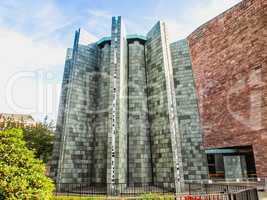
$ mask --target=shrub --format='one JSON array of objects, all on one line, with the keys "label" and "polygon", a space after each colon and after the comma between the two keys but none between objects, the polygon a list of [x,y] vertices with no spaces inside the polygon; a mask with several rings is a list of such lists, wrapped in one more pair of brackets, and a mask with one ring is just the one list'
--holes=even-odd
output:
[{"label": "shrub", "polygon": [[87,197],[71,196],[56,196],[55,198],[54,196],[52,200],[103,200],[107,198],[103,197]]},{"label": "shrub", "polygon": [[48,123],[44,122],[46,123],[37,123],[36,126],[32,127],[25,127],[21,130],[23,130],[24,140],[26,141],[26,145],[28,149],[33,150],[36,157],[42,160],[43,160],[43,162],[47,163],[52,154],[54,137],[53,128],[53,124],[52,122]]},{"label": "shrub", "polygon": [[160,195],[156,193],[148,193],[150,194],[145,194],[140,198],[138,199],[141,200],[175,200],[175,198],[173,194],[168,194],[162,195],[164,194]]},{"label": "shrub", "polygon": [[45,171],[45,165],[39,160],[34,158],[34,153],[27,148],[24,140],[22,130],[18,129],[10,129],[8,130],[0,131],[0,199],[11,199],[9,200],[18,199],[50,199],[54,188],[53,182],[48,178],[44,175]]},{"label": "shrub", "polygon": [[26,142],[26,147],[29,149],[34,151],[35,157],[42,160],[46,163],[47,163],[49,159],[52,154],[54,135],[53,128],[54,130],[54,125],[53,121],[49,122],[47,122],[47,117],[44,121],[44,123],[36,123],[35,125],[31,126],[27,126],[23,123],[19,123],[10,118],[6,118],[3,122],[0,123],[0,130],[18,129],[22,129],[23,131],[23,138]]}]

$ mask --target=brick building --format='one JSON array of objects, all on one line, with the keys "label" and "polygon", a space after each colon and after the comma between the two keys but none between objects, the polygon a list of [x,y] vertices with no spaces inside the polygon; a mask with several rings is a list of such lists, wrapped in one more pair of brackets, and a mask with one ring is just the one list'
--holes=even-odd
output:
[{"label": "brick building", "polygon": [[9,124],[7,123],[12,123],[18,127],[32,127],[36,125],[36,123],[32,116],[31,115],[21,114],[14,114],[4,113],[0,113],[0,128],[4,128]]},{"label": "brick building", "polygon": [[245,0],[201,26],[191,34],[188,38],[190,48],[193,72],[196,84],[199,103],[201,120],[204,136],[204,145],[209,158],[216,166],[212,169],[213,173],[224,173],[223,165],[223,161],[229,163],[235,170],[239,166],[244,175],[250,175],[267,176],[267,87],[266,83],[267,79],[267,2],[264,0]]}]

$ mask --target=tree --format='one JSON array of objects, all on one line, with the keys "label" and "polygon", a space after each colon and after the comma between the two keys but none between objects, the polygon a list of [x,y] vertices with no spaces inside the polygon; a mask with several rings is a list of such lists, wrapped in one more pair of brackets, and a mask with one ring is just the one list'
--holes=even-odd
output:
[{"label": "tree", "polygon": [[5,121],[0,124],[0,129],[3,130],[8,130],[14,128],[19,128],[23,130],[23,137],[26,142],[26,145],[28,149],[33,150],[36,157],[42,160],[43,160],[46,164],[49,159],[52,153],[54,137],[54,131],[53,133],[54,126],[53,121],[49,122],[48,123],[46,118],[43,123],[38,123],[37,122],[35,126],[26,126],[22,123],[15,122],[14,120],[10,119],[5,119]]},{"label": "tree", "polygon": [[0,131],[0,199],[6,199],[10,200],[17,199],[49,199],[51,198],[54,187],[52,180],[51,180],[44,175],[45,171],[45,166],[40,160],[35,158],[34,153],[27,148],[24,140],[23,142],[23,133],[21,129],[10,129],[8,130]]},{"label": "tree", "polygon": [[25,127],[23,128],[24,140],[26,141],[26,145],[29,149],[34,151],[37,158],[42,159],[46,164],[52,154],[54,137],[53,126],[53,122],[48,123],[46,122],[44,123],[37,123],[36,126],[32,127]]}]

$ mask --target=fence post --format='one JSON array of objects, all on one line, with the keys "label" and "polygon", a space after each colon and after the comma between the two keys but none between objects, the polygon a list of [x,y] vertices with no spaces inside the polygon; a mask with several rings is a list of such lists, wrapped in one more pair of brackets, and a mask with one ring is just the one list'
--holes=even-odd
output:
[{"label": "fence post", "polygon": [[234,193],[233,196],[233,200],[237,200],[237,193]]},{"label": "fence post", "polygon": [[254,199],[258,200],[259,199],[258,194],[257,188],[255,189],[254,190],[255,196],[256,198]]},{"label": "fence post", "polygon": [[188,185],[189,189],[189,196],[191,193],[191,183],[189,181]]},{"label": "fence post", "polygon": [[232,194],[230,193],[228,193],[228,199],[231,200],[232,200]]}]

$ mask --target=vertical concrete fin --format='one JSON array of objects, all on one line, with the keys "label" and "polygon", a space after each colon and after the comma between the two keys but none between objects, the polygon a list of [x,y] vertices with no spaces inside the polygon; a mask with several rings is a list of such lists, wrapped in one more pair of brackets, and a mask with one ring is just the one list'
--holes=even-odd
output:
[{"label": "vertical concrete fin", "polygon": [[61,132],[59,155],[59,160],[57,172],[57,184],[66,183],[80,183],[85,182],[89,183],[92,181],[91,172],[93,148],[94,148],[93,141],[94,136],[93,129],[93,120],[95,117],[95,91],[96,85],[95,76],[95,72],[97,65],[97,46],[93,43],[85,45],[79,43],[80,39],[80,29],[75,34],[74,46],[68,74],[69,80],[63,83],[62,87],[68,87],[67,92],[63,100],[64,108],[64,113],[63,126],[62,130],[57,130]]},{"label": "vertical concrete fin", "polygon": [[62,136],[62,132],[65,125],[64,121],[66,113],[65,114],[66,105],[66,101],[69,88],[70,76],[71,69],[72,55],[73,49],[69,48],[68,48],[66,53],[65,64],[63,75],[63,79],[62,81],[60,99],[58,113],[56,127],[55,138],[53,146],[52,158],[51,161],[50,176],[56,181],[58,172],[60,153],[61,142]]},{"label": "vertical concrete fin", "polygon": [[168,39],[168,35],[166,25],[164,22],[160,21],[160,26],[162,38],[163,59],[164,63],[165,71],[166,86],[168,103],[168,111],[171,135],[172,148],[173,158],[175,185],[176,183],[177,192],[181,192],[182,188],[183,180],[184,176],[183,171],[183,166],[181,145],[181,135],[179,129],[178,119],[177,116],[176,97],[174,85],[173,70],[170,51],[170,45]]},{"label": "vertical concrete fin", "polygon": [[187,41],[186,39],[175,42],[170,45],[171,49],[171,53],[173,69],[173,74],[175,85],[177,110],[177,114],[183,149],[182,157],[183,162],[184,178],[186,180],[199,180],[208,178],[207,159],[204,151],[201,146],[202,142],[202,134],[197,101],[196,90],[192,70],[192,66]]},{"label": "vertical concrete fin", "polygon": [[132,184],[135,183],[152,183],[153,181],[152,172],[150,136],[149,129],[148,108],[147,101],[147,89],[145,57],[145,41],[137,39],[132,39],[128,41],[128,84],[128,183]]},{"label": "vertical concrete fin", "polygon": [[108,159],[107,178],[107,182],[112,184],[116,182],[122,183],[126,183],[127,173],[127,107],[127,43],[125,29],[121,17],[112,17],[111,42],[111,53],[110,60],[111,68],[110,81],[111,85],[110,90],[110,101],[112,102],[112,106],[110,116],[110,125],[108,137],[109,143],[108,141],[109,146],[107,158]]}]

